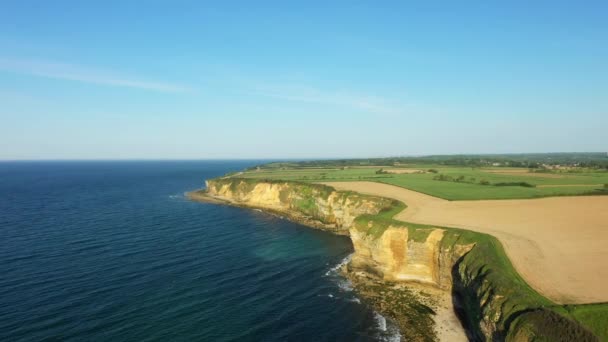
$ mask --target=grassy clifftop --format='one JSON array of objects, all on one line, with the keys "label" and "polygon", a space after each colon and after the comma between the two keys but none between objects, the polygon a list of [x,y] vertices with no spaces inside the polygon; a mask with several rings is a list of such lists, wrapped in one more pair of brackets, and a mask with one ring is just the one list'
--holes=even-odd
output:
[{"label": "grassy clifftop", "polygon": [[331,187],[318,184],[280,180],[271,180],[244,178],[221,178],[208,181],[207,192],[215,196],[229,197],[237,202],[265,208],[293,211],[330,225],[353,230],[363,234],[373,241],[380,239],[388,229],[408,229],[407,240],[420,243],[426,241],[431,232],[438,229],[444,230],[440,243],[442,254],[457,250],[461,246],[474,246],[465,254],[450,262],[453,294],[461,304],[461,316],[471,336],[477,340],[548,341],[589,341],[608,340],[607,324],[605,320],[608,316],[608,304],[565,306],[555,304],[539,294],[526,283],[516,271],[506,255],[500,242],[490,235],[454,228],[429,226],[393,220],[393,216],[405,208],[405,204],[394,200],[350,192],[337,191]]},{"label": "grassy clifftop", "polygon": [[442,251],[454,251],[458,246],[473,245],[475,246],[452,266],[453,293],[461,302],[461,317],[473,338],[477,340],[496,340],[531,341],[535,340],[560,341],[587,341],[608,340],[605,321],[600,321],[608,315],[608,305],[600,304],[569,306],[558,305],[538,293],[527,284],[516,271],[506,255],[500,242],[491,235],[453,228],[421,225],[393,220],[391,215],[402,210],[405,206],[401,204],[379,215],[362,215],[356,219],[354,228],[376,239],[380,238],[389,227],[402,227],[409,230],[408,239],[417,242],[424,241],[433,229],[440,228],[446,230],[440,245]]}]

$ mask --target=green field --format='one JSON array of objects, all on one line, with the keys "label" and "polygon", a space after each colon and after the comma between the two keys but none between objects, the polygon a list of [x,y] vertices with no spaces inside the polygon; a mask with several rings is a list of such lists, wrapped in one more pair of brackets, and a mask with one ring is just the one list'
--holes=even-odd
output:
[{"label": "green field", "polygon": [[[539,173],[520,168],[498,167],[487,167],[483,168],[426,164],[411,164],[397,167],[392,166],[340,167],[296,167],[264,168],[249,170],[238,176],[247,178],[293,180],[308,182],[341,181],[375,181],[399,186],[449,200],[513,199],[537,198],[539,197],[598,194],[608,194],[604,184],[608,184],[608,172],[604,170],[582,169]],[[410,174],[376,173],[381,169],[388,172],[405,169],[421,170],[423,173]],[[497,186],[501,183],[524,183],[529,186],[514,185]],[[440,176],[449,180],[436,180]],[[427,170],[436,170],[436,174]]]}]

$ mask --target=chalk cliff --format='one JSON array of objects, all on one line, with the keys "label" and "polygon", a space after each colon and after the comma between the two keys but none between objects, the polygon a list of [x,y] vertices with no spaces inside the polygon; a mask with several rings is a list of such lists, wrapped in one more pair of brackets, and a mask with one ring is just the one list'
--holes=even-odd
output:
[{"label": "chalk cliff", "polygon": [[458,259],[473,247],[472,243],[447,245],[442,243],[446,230],[438,228],[412,228],[404,224],[396,224],[388,218],[379,215],[395,206],[394,201],[385,198],[340,191],[324,185],[281,181],[262,181],[247,179],[230,178],[206,181],[207,195],[237,205],[267,209],[319,228],[330,230],[340,234],[350,235],[355,251],[349,269],[353,271],[366,272],[388,281],[413,281],[438,287],[449,291],[452,286],[452,269]]},{"label": "chalk cliff", "polygon": [[316,227],[333,231],[340,234],[347,234],[356,217],[365,214],[370,214],[374,215],[391,206],[392,200],[379,197],[362,195],[351,192],[339,192],[328,186],[293,182],[271,181],[257,181],[249,179],[217,179],[206,182],[208,195],[238,205],[262,208],[281,213],[297,221],[302,221]]},{"label": "chalk cliff", "polygon": [[[354,271],[359,270],[374,274],[388,281],[416,282],[435,286],[449,291],[452,286],[452,269],[457,260],[472,248],[472,244],[445,246],[441,243],[445,233],[445,229],[421,229],[414,231],[410,234],[411,229],[404,225],[391,225],[377,238],[360,229],[352,228],[350,234],[355,251],[349,268]],[[366,222],[370,228],[374,226],[374,221],[370,220]]]}]

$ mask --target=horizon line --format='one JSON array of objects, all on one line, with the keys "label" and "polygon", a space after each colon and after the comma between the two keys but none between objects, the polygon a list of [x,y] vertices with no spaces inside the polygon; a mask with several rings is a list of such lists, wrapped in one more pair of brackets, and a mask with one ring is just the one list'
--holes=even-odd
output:
[{"label": "horizon line", "polygon": [[76,162],[117,161],[257,161],[261,160],[292,161],[339,160],[354,160],[377,159],[404,158],[438,157],[443,156],[500,156],[538,154],[606,154],[608,157],[608,151],[576,151],[570,152],[556,151],[550,152],[517,152],[495,153],[457,153],[435,154],[415,154],[387,156],[351,157],[291,157],[226,157],[208,158],[204,157],[200,158],[141,158],[137,157],[121,158],[30,158],[4,159],[0,158],[0,162]]}]

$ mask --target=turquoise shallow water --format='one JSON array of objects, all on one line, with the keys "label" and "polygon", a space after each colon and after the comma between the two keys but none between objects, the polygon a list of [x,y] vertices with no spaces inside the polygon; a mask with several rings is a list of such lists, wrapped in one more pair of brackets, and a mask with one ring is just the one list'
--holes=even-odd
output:
[{"label": "turquoise shallow water", "polygon": [[349,239],[304,227],[261,212],[230,207],[190,202],[183,197],[184,192],[201,186],[203,180],[255,164],[251,161],[183,162],[0,162],[0,341],[287,341],[363,341],[395,338],[391,327],[385,327],[384,320],[353,296],[348,283],[331,270],[353,251]]}]

